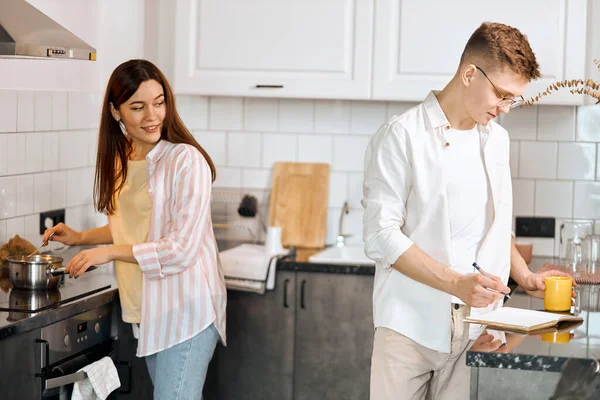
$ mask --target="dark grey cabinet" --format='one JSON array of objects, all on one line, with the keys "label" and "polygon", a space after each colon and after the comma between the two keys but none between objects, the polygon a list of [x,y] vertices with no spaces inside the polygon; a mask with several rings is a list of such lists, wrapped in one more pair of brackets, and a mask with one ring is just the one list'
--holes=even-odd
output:
[{"label": "dark grey cabinet", "polygon": [[266,400],[270,399],[285,400],[293,400],[295,309],[295,272],[277,271],[275,291],[267,291],[264,295],[235,291],[228,291],[227,309],[227,347],[218,345],[210,367],[205,386],[204,395],[207,400]]},{"label": "dark grey cabinet", "polygon": [[[153,395],[153,385],[149,375],[144,357],[140,358],[136,356],[138,340],[133,337],[132,325],[123,321],[121,317],[121,309],[119,305],[118,311],[118,327],[117,356],[120,362],[127,362],[131,363],[131,379],[132,383],[130,393],[118,393],[118,399],[152,399]],[[121,383],[121,390],[127,389],[129,372],[127,368],[118,368],[118,371]]]},{"label": "dark grey cabinet", "polygon": [[372,306],[373,276],[318,273],[297,273],[296,279],[298,295],[296,318],[294,385],[295,400],[330,399],[369,399],[370,360],[372,352],[373,336]]},{"label": "dark grey cabinet", "polygon": [[367,399],[369,395],[370,362],[373,339],[372,304],[373,276],[361,275],[278,271],[275,289],[262,295],[228,290],[227,321],[228,347],[218,345],[207,376],[204,393],[205,400],[242,400]]},{"label": "dark grey cabinet", "polygon": [[41,330],[37,329],[17,336],[0,341],[0,398],[8,400],[17,399],[37,399],[41,398],[41,378],[35,376],[35,374],[41,372],[41,346],[35,341],[41,337]]}]

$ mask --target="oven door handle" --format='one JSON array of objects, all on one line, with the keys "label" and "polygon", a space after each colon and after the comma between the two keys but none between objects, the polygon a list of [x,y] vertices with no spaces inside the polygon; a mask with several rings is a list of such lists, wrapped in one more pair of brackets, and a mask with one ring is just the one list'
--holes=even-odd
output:
[{"label": "oven door handle", "polygon": [[87,378],[87,374],[83,370],[75,373],[55,378],[45,380],[45,388],[46,390],[55,388],[75,383],[76,382],[81,381]]}]

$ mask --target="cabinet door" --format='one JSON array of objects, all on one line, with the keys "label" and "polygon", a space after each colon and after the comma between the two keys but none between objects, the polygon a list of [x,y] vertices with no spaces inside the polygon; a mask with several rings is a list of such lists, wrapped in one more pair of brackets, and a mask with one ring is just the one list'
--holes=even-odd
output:
[{"label": "cabinet door", "polygon": [[267,291],[264,295],[235,291],[228,291],[227,310],[227,347],[218,346],[207,376],[204,392],[204,397],[208,400],[213,399],[223,400],[264,399],[291,400],[293,392],[294,328],[294,296],[295,272],[277,271],[275,291]]},{"label": "cabinet door", "polygon": [[[136,356],[138,341],[133,335],[132,324],[124,322],[121,317],[121,309],[120,304],[117,310],[118,329],[117,352],[117,358],[119,362],[130,362],[132,367],[131,371],[124,367],[118,366],[118,370],[121,383],[121,388],[115,392],[119,400],[128,399],[152,399],[154,388],[147,367],[145,357],[140,358]],[[132,385],[129,389],[129,393],[121,393],[121,391],[127,390],[129,375],[131,373],[131,377]]]},{"label": "cabinet door", "polygon": [[[543,90],[555,80],[583,78],[586,70],[586,28],[587,0],[539,0],[535,1],[505,0],[498,2],[483,2],[479,0],[438,1],[434,0],[376,0],[373,97],[377,100],[399,100],[422,101],[431,89],[441,90],[450,80],[456,71],[464,47],[472,32],[484,21],[500,22],[516,27],[526,34],[540,65],[542,77],[530,84],[525,94],[526,99]],[[564,90],[546,98],[544,103],[567,104],[583,104],[583,97]]]},{"label": "cabinet door", "polygon": [[0,340],[0,398],[9,400],[26,399],[37,399],[41,398],[41,378],[36,377],[35,374],[41,372],[41,344],[36,343],[36,339],[40,339],[41,335],[41,331],[37,329],[12,338]]},{"label": "cabinet door", "polygon": [[175,49],[173,63],[175,92],[213,95],[366,99],[370,96],[371,55],[373,8],[373,0],[338,0],[316,1],[278,0],[177,0],[175,16],[175,42],[171,44]]},{"label": "cabinet door", "polygon": [[372,311],[373,276],[318,273],[297,273],[297,283],[296,346],[294,400],[358,399],[369,399],[370,367],[374,333]]}]

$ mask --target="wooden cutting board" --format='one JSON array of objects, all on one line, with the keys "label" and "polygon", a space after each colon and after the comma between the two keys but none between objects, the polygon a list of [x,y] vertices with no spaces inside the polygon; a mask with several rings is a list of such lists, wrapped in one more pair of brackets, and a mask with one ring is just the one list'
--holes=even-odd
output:
[{"label": "wooden cutting board", "polygon": [[280,226],[282,230],[282,243],[284,247],[294,246],[302,248],[319,248],[324,247],[325,243],[327,223],[327,212],[329,189],[330,165],[325,163],[307,163],[279,162],[274,164],[269,212],[269,226]]}]

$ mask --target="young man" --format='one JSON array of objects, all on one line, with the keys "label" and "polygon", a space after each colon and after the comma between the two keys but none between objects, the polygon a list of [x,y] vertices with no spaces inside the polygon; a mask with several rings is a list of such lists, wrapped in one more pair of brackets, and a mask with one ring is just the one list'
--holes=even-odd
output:
[{"label": "young man", "polygon": [[[377,264],[373,296],[375,332],[371,374],[371,400],[428,398],[435,399],[466,399],[469,391],[469,368],[465,365],[464,354],[469,342],[469,326],[461,321],[465,316],[489,311],[502,305],[509,275],[532,295],[542,298],[545,276],[562,275],[555,271],[533,274],[515,248],[511,232],[512,210],[512,189],[509,162],[509,138],[506,130],[494,122],[494,118],[520,104],[527,84],[540,76],[537,61],[526,37],[517,29],[498,23],[484,23],[473,33],[464,50],[455,76],[442,91],[430,93],[424,102],[401,115],[393,117],[373,136],[366,151],[363,201],[365,253]],[[475,261],[484,272],[476,271],[472,266]]]}]

